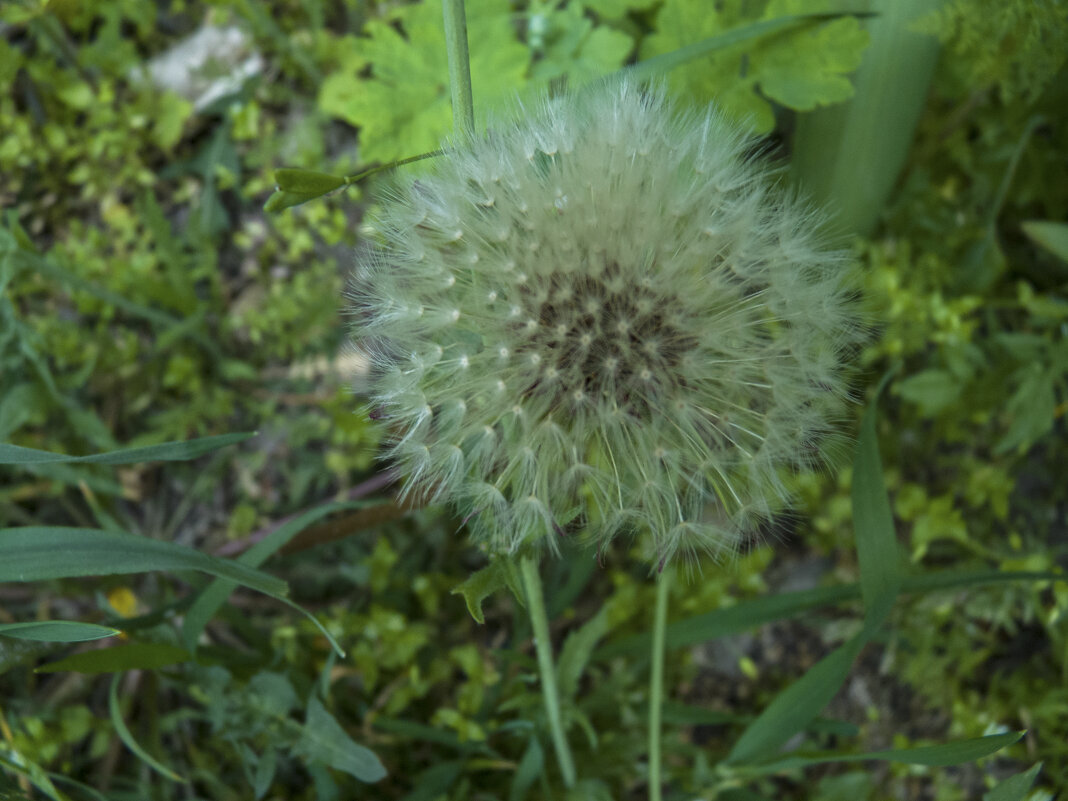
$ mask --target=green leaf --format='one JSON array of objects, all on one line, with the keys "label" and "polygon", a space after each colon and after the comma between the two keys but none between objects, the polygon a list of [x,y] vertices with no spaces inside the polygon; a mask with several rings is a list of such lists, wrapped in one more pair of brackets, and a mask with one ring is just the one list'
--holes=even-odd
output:
[{"label": "green leaf", "polygon": [[1014,376],[1018,381],[1018,388],[1009,400],[1006,409],[1012,421],[1008,430],[995,446],[994,454],[1001,455],[1018,448],[1029,446],[1051,430],[1054,424],[1057,406],[1054,385],[1054,375],[1040,364],[1030,364]]},{"label": "green leaf", "polygon": [[[369,19],[363,28],[366,38],[350,38],[339,70],[322,81],[318,102],[324,112],[360,127],[361,156],[366,162],[387,161],[434,149],[452,132],[451,100],[447,84],[448,66],[440,3],[428,2],[406,5],[391,4],[385,7],[385,17]],[[509,0],[468,0],[466,10],[476,117],[510,101],[525,82],[530,53],[517,38]],[[369,78],[364,75],[368,63],[373,67]]]},{"label": "green leaf", "polygon": [[462,594],[472,618],[479,624],[485,624],[482,609],[482,602],[489,596],[503,587],[508,586],[516,597],[522,602],[522,594],[514,563],[508,559],[500,558],[494,560],[486,567],[473,574],[464,582],[452,590],[450,594]]},{"label": "green leaf", "polygon": [[578,4],[572,3],[562,9],[548,14],[548,31],[545,36],[545,46],[540,58],[534,65],[531,73],[534,80],[549,81],[566,75],[572,87],[580,85],[619,69],[633,48],[634,40],[623,32],[607,26],[594,26],[593,21],[584,15]]},{"label": "green leaf", "polygon": [[1000,734],[952,742],[939,745],[887,750],[857,754],[841,754],[833,752],[792,756],[758,766],[758,773],[769,773],[796,769],[818,764],[878,760],[935,767],[945,767],[974,761],[990,755],[1016,742],[1023,737],[1024,732],[1009,732]]},{"label": "green leaf", "polygon": [[231,580],[282,600],[288,591],[285,582],[261,572],[236,563],[215,558],[183,546],[132,535],[91,529],[34,526],[17,528],[0,529],[0,552],[5,556],[0,562],[0,582],[15,581],[34,581],[74,577],[125,574],[161,570],[195,570]]},{"label": "green leaf", "polygon": [[174,645],[163,643],[144,643],[124,644],[108,648],[85,651],[41,666],[34,670],[39,673],[72,672],[92,675],[97,674],[119,672],[132,669],[142,669],[151,670],[188,661],[191,657],[190,653],[184,649]]},{"label": "green leaf", "polygon": [[[370,507],[377,504],[358,501],[326,504],[303,514],[280,526],[238,558],[237,562],[250,568],[258,567],[279,549],[283,547],[298,533],[323,517],[337,512]],[[225,602],[237,585],[232,581],[219,578],[202,591],[183,619],[182,639],[189,652],[195,652],[198,639],[208,623]]]},{"label": "green leaf", "polygon": [[0,636],[43,642],[81,642],[101,639],[121,634],[120,630],[101,625],[69,621],[42,621],[20,623],[0,624]]},{"label": "green leaf", "polygon": [[116,673],[111,682],[109,692],[109,712],[111,721],[122,742],[145,764],[169,780],[185,784],[186,780],[144,751],[127,727],[123,719],[117,692],[122,673]]},{"label": "green leaf", "polygon": [[526,749],[516,769],[509,792],[508,801],[523,801],[526,797],[532,784],[543,774],[544,754],[536,736],[531,736]]},{"label": "green leaf", "polygon": [[345,772],[364,782],[371,783],[379,781],[386,776],[386,770],[373,752],[355,742],[330,714],[314,694],[309,700],[306,720],[301,738],[294,748],[295,753]]},{"label": "green leaf", "polygon": [[578,629],[569,634],[558,658],[556,668],[560,696],[564,699],[573,699],[578,691],[580,679],[593,651],[597,644],[610,629],[608,609],[603,607],[598,613]]},{"label": "green leaf", "polygon": [[17,446],[0,442],[0,464],[17,465],[71,463],[84,463],[116,465],[158,461],[188,461],[227,446],[241,442],[256,435],[252,433],[235,433],[143,447],[117,450],[105,453],[80,456],[73,456]]},{"label": "green leaf", "polygon": [[901,397],[919,406],[922,414],[928,416],[936,414],[957,401],[962,390],[962,382],[947,370],[931,369],[919,372],[897,383],[895,389]]},{"label": "green leaf", "polygon": [[331,174],[317,171],[289,168],[281,168],[274,171],[278,190],[296,193],[313,193],[317,195],[322,195],[335,190],[345,185],[345,179]]},{"label": "green leaf", "polygon": [[770,757],[794,735],[806,728],[840,689],[865,641],[864,635],[859,635],[851,639],[814,665],[799,679],[779,694],[759,716],[746,728],[733,747],[726,761],[735,764],[752,762]]},{"label": "green leaf", "polygon": [[[848,584],[773,595],[741,602],[733,606],[698,615],[669,624],[666,633],[666,647],[670,649],[684,648],[742,632],[776,620],[791,619],[811,610],[852,601],[861,598],[860,584]],[[1036,581],[1065,580],[1064,576],[1056,573],[1028,571],[986,571],[964,572],[947,570],[903,578],[901,589],[904,593],[929,592],[1018,581]],[[648,650],[648,634],[637,634],[611,642],[596,650],[595,657],[600,660],[643,654]]]},{"label": "green leaf", "polygon": [[795,0],[781,0],[768,5],[763,20],[742,17],[740,6],[721,7],[685,0],[665,0],[657,15],[655,32],[645,38],[641,52],[642,61],[630,69],[642,78],[670,70],[691,60],[700,60],[696,67],[671,73],[670,81],[674,89],[702,103],[714,102],[738,119],[748,120],[757,131],[766,132],[773,127],[774,120],[770,105],[756,93],[762,89],[784,105],[801,110],[850,98],[853,89],[845,76],[858,66],[868,38],[855,18],[826,12],[792,13],[807,6]]},{"label": "green leaf", "polygon": [[1034,783],[1042,767],[1042,763],[1038,763],[1024,773],[1017,774],[1003,781],[983,796],[983,801],[1023,801]]},{"label": "green leaf", "polygon": [[1068,223],[1032,220],[1023,222],[1021,226],[1029,238],[1055,256],[1063,262],[1068,263]]},{"label": "green leaf", "polygon": [[580,0],[584,7],[607,19],[618,19],[631,10],[640,10],[648,8],[654,4],[657,0]]},{"label": "green leaf", "polygon": [[881,625],[892,608],[901,583],[900,557],[890,504],[885,487],[876,431],[877,401],[893,372],[882,379],[864,416],[855,453],[852,483],[852,509],[860,576],[861,591],[866,613],[866,624],[870,629]]}]

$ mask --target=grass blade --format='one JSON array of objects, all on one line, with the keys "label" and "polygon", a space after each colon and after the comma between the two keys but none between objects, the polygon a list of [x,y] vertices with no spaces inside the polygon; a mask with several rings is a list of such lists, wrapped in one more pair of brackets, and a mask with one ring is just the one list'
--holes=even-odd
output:
[{"label": "grass blade", "polygon": [[73,456],[18,446],[0,442],[0,465],[29,465],[71,463],[118,465],[159,461],[184,461],[191,460],[218,449],[244,441],[256,435],[252,433],[234,433],[142,447],[122,449],[104,453],[81,456]]},{"label": "grass blade", "polygon": [[16,639],[29,640],[40,642],[62,642],[67,643],[91,641],[115,636],[121,633],[119,629],[101,625],[71,621],[39,621],[20,623],[0,624],[0,635]]},{"label": "grass blade", "polygon": [[5,556],[0,565],[0,582],[34,581],[76,577],[124,574],[161,570],[166,571],[193,570],[228,579],[284,601],[288,590],[285,582],[241,564],[209,556],[187,547],[128,534],[91,529],[32,526],[17,528],[0,529],[0,552]]}]

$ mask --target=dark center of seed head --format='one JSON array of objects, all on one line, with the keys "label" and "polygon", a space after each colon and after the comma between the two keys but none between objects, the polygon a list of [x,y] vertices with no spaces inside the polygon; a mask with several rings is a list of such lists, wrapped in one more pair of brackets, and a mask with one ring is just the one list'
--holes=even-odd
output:
[{"label": "dark center of seed head", "polygon": [[527,392],[550,394],[554,405],[566,408],[587,400],[613,399],[622,411],[647,420],[656,410],[649,407],[653,391],[685,383],[676,369],[685,352],[696,345],[696,339],[682,332],[671,319],[670,301],[652,289],[651,285],[637,285],[626,280],[618,263],[608,262],[598,275],[549,274],[538,297],[533,288],[520,288],[527,319],[537,320],[537,327],[523,329],[519,351],[529,358],[537,354],[540,370]]}]

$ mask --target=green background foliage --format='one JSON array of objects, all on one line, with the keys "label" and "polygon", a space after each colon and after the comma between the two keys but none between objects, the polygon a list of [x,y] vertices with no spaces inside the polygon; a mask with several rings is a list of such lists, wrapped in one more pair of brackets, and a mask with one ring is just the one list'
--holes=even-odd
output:
[{"label": "green background foliage", "polygon": [[[68,578],[59,557],[42,583],[0,583],[0,794],[10,798],[213,799],[510,799],[560,798],[528,622],[508,590],[516,579],[464,543],[460,522],[435,509],[393,513],[373,460],[382,432],[358,398],[361,357],[346,346],[344,289],[369,192],[353,185],[274,215],[262,211],[282,166],[342,175],[435,149],[453,128],[439,2],[15,0],[0,9],[0,443],[75,456],[249,430],[257,436],[182,462],[29,461],[24,450],[0,452],[0,528],[47,531],[60,542],[78,529],[105,529],[111,545],[132,534],[176,572]],[[1046,799],[1068,784],[1068,649],[1066,564],[1065,412],[1068,407],[1068,262],[1029,231],[1068,219],[1065,41],[1068,19],[1063,3],[951,0],[915,22],[915,33],[938,40],[942,55],[896,188],[871,237],[854,240],[873,337],[858,358],[858,397],[896,364],[872,422],[902,561],[901,592],[877,634],[864,630],[872,566],[856,551],[850,494],[871,492],[871,473],[792,476],[799,508],[737,557],[672,585],[664,743],[666,775],[677,797],[820,799]],[[580,85],[629,64],[784,15],[834,10],[816,0],[471,0],[468,5],[476,109],[483,123],[536,93]],[[572,553],[542,565],[567,729],[587,783],[576,798],[644,798],[647,645],[656,588],[635,559]],[[769,139],[775,157],[789,160],[795,123],[812,109],[849,101],[873,23],[840,16],[717,49],[667,74],[670,89],[696,103],[715,102]],[[781,693],[843,668],[847,678],[817,719],[801,722],[799,759],[901,750],[1027,730],[995,758],[946,770],[903,762],[759,765],[760,717]],[[255,56],[259,66],[209,103],[155,85],[143,68],[206,24],[243,30],[242,45],[209,58],[196,76],[203,89]],[[205,555],[235,556],[261,540],[266,546],[224,574],[282,594],[256,567],[280,578],[346,652],[341,658],[316,624],[273,597],[238,589],[190,643],[182,627],[219,563]],[[324,508],[271,539],[267,535],[290,517],[374,493],[376,504]],[[884,165],[856,163],[859,179]]]}]

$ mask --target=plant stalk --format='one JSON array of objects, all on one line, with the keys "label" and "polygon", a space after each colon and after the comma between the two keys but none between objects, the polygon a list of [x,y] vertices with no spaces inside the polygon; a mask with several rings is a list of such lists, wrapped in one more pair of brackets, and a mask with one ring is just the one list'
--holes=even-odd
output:
[{"label": "plant stalk", "polygon": [[551,734],[559,765],[567,789],[574,787],[576,780],[574,762],[563,729],[548,623],[537,565],[530,556],[522,556],[520,564],[523,587],[533,631],[542,689]]},{"label": "plant stalk", "polygon": [[449,77],[454,124],[454,129],[458,136],[465,138],[474,131],[473,101],[465,9],[464,0],[442,0],[444,17],[444,30],[448,57]]},{"label": "plant stalk", "polygon": [[661,801],[662,796],[661,761],[661,715],[663,692],[663,681],[665,646],[665,635],[670,585],[673,568],[669,565],[658,575],[652,642],[648,721],[648,785],[650,801]]}]

